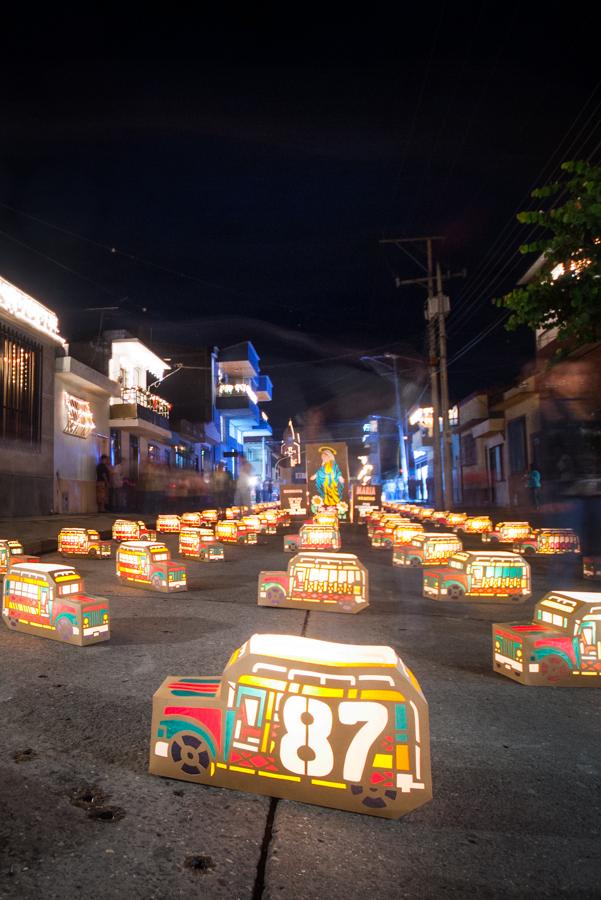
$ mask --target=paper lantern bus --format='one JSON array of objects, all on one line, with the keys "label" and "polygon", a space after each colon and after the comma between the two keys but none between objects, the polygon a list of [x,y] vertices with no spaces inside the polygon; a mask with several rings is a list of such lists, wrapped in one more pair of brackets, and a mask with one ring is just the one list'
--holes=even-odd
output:
[{"label": "paper lantern bus", "polygon": [[277,509],[277,525],[283,528],[291,527],[291,518],[290,514],[288,510],[281,509]]},{"label": "paper lantern bus", "polygon": [[291,552],[295,552],[299,550],[321,550],[338,551],[341,546],[340,533],[338,527],[329,525],[319,525],[312,523],[305,523],[299,530],[298,534],[284,535],[284,551]]},{"label": "paper lantern bus", "polygon": [[468,516],[463,523],[457,525],[454,529],[457,533],[485,535],[493,530],[493,526],[492,521],[489,516]]},{"label": "paper lantern bus", "polygon": [[450,515],[450,511],[446,510],[445,511],[435,510],[430,518],[430,524],[435,527],[445,527],[447,523],[448,516]]},{"label": "paper lantern bus", "polygon": [[64,528],[59,532],[57,543],[58,552],[65,556],[83,556],[96,559],[111,558],[111,543],[100,539],[98,530],[82,528]]},{"label": "paper lantern bus", "polygon": [[529,522],[499,522],[491,532],[482,535],[482,541],[485,542],[515,544],[516,542],[529,537],[533,530]]},{"label": "paper lantern bus", "polygon": [[204,509],[201,514],[201,524],[208,525],[214,525],[219,519],[219,511],[216,509]]},{"label": "paper lantern bus", "polygon": [[467,513],[451,512],[446,519],[446,526],[452,530],[462,527],[467,518],[468,518]]},{"label": "paper lantern bus", "polygon": [[278,518],[277,510],[273,509],[266,509],[261,511],[257,514],[262,526],[261,530],[264,534],[277,534]]},{"label": "paper lantern bus", "polygon": [[199,512],[187,512],[182,514],[180,518],[180,530],[183,528],[200,528],[205,524],[202,512],[198,511]]},{"label": "paper lantern bus", "polygon": [[368,517],[367,524],[367,533],[370,540],[377,525],[384,517],[391,515],[391,513],[382,510],[378,510]]},{"label": "paper lantern bus", "polygon": [[242,507],[233,506],[233,507],[226,508],[225,512],[225,516],[227,520],[237,519],[241,517],[242,513]]},{"label": "paper lantern bus", "polygon": [[35,562],[12,565],[4,581],[2,612],[3,621],[10,629],[82,646],[108,640],[110,636],[109,621],[109,600],[103,597],[93,598],[85,595],[82,576],[71,566]]},{"label": "paper lantern bus", "polygon": [[420,523],[410,522],[404,522],[395,525],[392,538],[392,542],[393,550],[400,549],[404,547],[410,543],[414,536],[419,534],[424,533],[424,525]]},{"label": "paper lantern bus", "polygon": [[112,532],[112,538],[116,541],[130,541],[134,540],[141,541],[156,541],[156,530],[148,529],[143,521],[133,521],[122,519],[118,519],[113,523]]},{"label": "paper lantern bus", "polygon": [[116,573],[117,577],[135,587],[147,588],[157,591],[164,592],[187,591],[187,579],[185,567],[180,563],[171,560],[169,551],[166,545],[160,542],[149,543],[136,541],[122,543],[116,552]]},{"label": "paper lantern bus", "polygon": [[423,570],[423,595],[433,600],[464,600],[502,602],[521,602],[531,595],[531,577],[529,564],[519,555],[503,551],[484,551],[478,552],[462,551],[454,554],[445,566],[436,567],[428,567]]},{"label": "paper lantern bus", "polygon": [[202,529],[192,528],[181,528],[179,535],[179,542],[178,551],[180,555],[204,561],[218,561],[224,559],[224,551],[220,544],[217,543],[215,536],[211,530],[210,535],[202,534]]},{"label": "paper lantern bus", "polygon": [[400,566],[427,566],[447,564],[451,556],[464,548],[461,541],[455,534],[428,533],[424,532],[413,537],[410,542],[402,547],[395,548],[393,552],[393,564]]},{"label": "paper lantern bus", "polygon": [[339,517],[335,507],[326,511],[318,512],[313,516],[312,522],[317,525],[339,527]]},{"label": "paper lantern bus", "polygon": [[288,564],[287,572],[277,571],[260,571],[258,582],[258,605],[303,609],[320,609],[326,611],[349,613],[358,613],[369,605],[368,572],[356,556],[347,553],[301,552],[292,558]]},{"label": "paper lantern bus", "polygon": [[371,539],[371,545],[375,548],[384,548],[388,549],[392,548],[394,541],[394,531],[397,526],[405,524],[412,524],[409,519],[395,515],[390,515],[381,519],[375,526],[372,532]]},{"label": "paper lantern bus", "polygon": [[430,519],[435,511],[433,508],[422,507],[418,510],[417,515],[418,521],[425,522]]},{"label": "paper lantern bus", "polygon": [[40,562],[38,557],[25,554],[21,542],[14,540],[6,540],[2,539],[0,542],[0,575],[5,575],[11,565],[16,563],[35,562]]},{"label": "paper lantern bus", "polygon": [[572,553],[580,554],[580,544],[578,535],[570,528],[550,528],[548,529],[538,529],[534,531],[527,537],[516,541],[513,547],[514,551],[519,553],[549,555]]},{"label": "paper lantern bus", "polygon": [[179,533],[181,526],[181,521],[179,515],[167,514],[161,514],[157,516],[156,523],[156,529],[157,533]]},{"label": "paper lantern bus", "polygon": [[152,774],[395,819],[432,799],[427,702],[415,677],[391,647],[347,645],[287,635],[255,634],[233,653],[221,677],[168,676],[153,697],[149,769]]},{"label": "paper lantern bus", "polygon": [[601,556],[589,556],[583,558],[583,576],[588,579],[601,579]]},{"label": "paper lantern bus", "polygon": [[247,514],[242,516],[240,520],[250,531],[253,531],[257,534],[261,534],[265,532],[265,526],[263,521],[258,514]]},{"label": "paper lantern bus", "polygon": [[523,684],[601,687],[601,592],[552,591],[546,594],[535,606],[532,623],[498,623],[492,625],[493,670]]},{"label": "paper lantern bus", "polygon": [[257,532],[249,529],[244,523],[238,520],[220,520],[215,527],[215,536],[218,541],[229,543],[257,544]]}]

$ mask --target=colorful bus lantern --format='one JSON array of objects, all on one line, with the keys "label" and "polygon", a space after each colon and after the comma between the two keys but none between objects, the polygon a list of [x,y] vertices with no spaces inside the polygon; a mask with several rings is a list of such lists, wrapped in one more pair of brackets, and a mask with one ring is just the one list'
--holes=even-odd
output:
[{"label": "colorful bus lantern", "polygon": [[109,541],[101,541],[98,530],[82,528],[64,528],[59,532],[57,542],[58,552],[65,556],[83,556],[95,559],[105,559],[111,557],[111,545]]},{"label": "colorful bus lantern", "polygon": [[493,667],[495,671],[521,683],[542,686],[568,686],[601,687],[601,592],[551,591],[536,604],[531,623],[498,623],[492,625]]},{"label": "colorful bus lantern", "polygon": [[232,507],[226,508],[225,512],[225,516],[227,520],[234,520],[239,519],[242,515],[243,511],[241,507]]},{"label": "colorful bus lantern", "polygon": [[400,566],[427,566],[447,564],[451,556],[458,552],[462,551],[463,547],[461,540],[453,534],[428,533],[424,532],[413,537],[409,543],[393,552],[393,564]]},{"label": "colorful bus lantern", "polygon": [[420,521],[424,522],[431,519],[435,511],[433,508],[422,507],[418,511],[417,516]]},{"label": "colorful bus lantern", "polygon": [[249,531],[253,531],[257,534],[261,534],[265,532],[265,526],[263,521],[258,514],[247,514],[240,519],[241,523],[246,526]]},{"label": "colorful bus lantern", "polygon": [[339,523],[339,517],[335,508],[329,510],[326,512],[319,512],[314,515],[312,522],[317,525],[322,526],[338,527]]},{"label": "colorful bus lantern", "polygon": [[201,524],[208,525],[215,525],[219,518],[219,511],[216,509],[204,509],[201,514]]},{"label": "colorful bus lantern", "polygon": [[13,564],[5,577],[3,592],[2,615],[4,623],[9,629],[61,641],[80,646],[106,641],[110,638],[109,614],[109,600],[103,597],[93,598],[85,595],[82,576],[72,567],[63,565],[34,562]]},{"label": "colorful bus lantern", "polygon": [[160,542],[149,543],[132,541],[123,543],[117,550],[116,561],[116,571],[117,577],[135,587],[145,588],[162,592],[187,591],[187,577],[185,567],[180,563],[171,560],[170,553],[166,545]]},{"label": "colorful bus lantern", "polygon": [[266,509],[260,511],[259,516],[262,526],[263,532],[267,534],[277,534],[278,518],[278,514],[276,509]]},{"label": "colorful bus lantern", "polygon": [[515,542],[513,548],[516,553],[531,554],[551,555],[571,553],[580,554],[580,543],[578,535],[571,529],[567,528],[548,529],[538,529],[534,531],[527,537]]},{"label": "colorful bus lantern", "polygon": [[152,542],[156,541],[156,530],[148,529],[144,521],[134,521],[122,519],[118,519],[113,523],[112,532],[112,538],[116,541],[147,541]]},{"label": "colorful bus lantern", "polygon": [[402,549],[410,543],[414,536],[424,533],[424,526],[420,523],[404,522],[395,526],[392,541],[394,550]]},{"label": "colorful bus lantern", "polygon": [[601,580],[601,556],[589,556],[583,558],[583,576],[588,579],[592,579]]},{"label": "colorful bus lantern", "polygon": [[462,551],[451,556],[446,566],[423,568],[423,593],[425,597],[435,600],[468,600],[482,602],[521,602],[531,595],[531,584],[530,565],[520,556],[511,552],[497,551],[478,552]]},{"label": "colorful bus lantern", "polygon": [[221,677],[168,676],[153,697],[149,769],[152,774],[395,819],[429,801],[432,795],[430,763],[428,706],[416,678],[391,647],[348,645],[288,635],[254,635],[232,655]]},{"label": "colorful bus lantern", "polygon": [[201,528],[204,524],[203,512],[199,511],[197,512],[187,512],[182,514],[180,518],[180,531],[184,528]]},{"label": "colorful bus lantern", "polygon": [[481,535],[483,542],[501,543],[514,544],[519,541],[529,538],[533,531],[532,526],[527,522],[499,522],[490,533]]},{"label": "colorful bus lantern", "polygon": [[483,536],[493,531],[493,526],[492,521],[489,516],[476,516],[470,517],[468,516],[463,523],[459,525],[454,529],[457,533],[474,534],[478,534]]},{"label": "colorful bus lantern", "polygon": [[249,530],[247,526],[239,520],[220,520],[215,527],[215,536],[218,541],[229,543],[257,544],[257,535],[256,531]]},{"label": "colorful bus lantern", "polygon": [[341,544],[339,528],[328,525],[319,525],[311,523],[307,523],[299,529],[298,535],[288,535],[284,536],[284,550],[289,552],[300,550],[319,550],[336,551],[340,550]]},{"label": "colorful bus lantern", "polygon": [[161,514],[157,516],[156,523],[156,529],[157,533],[179,533],[181,526],[180,516],[171,514]]},{"label": "colorful bus lantern", "polygon": [[435,510],[430,518],[430,524],[435,527],[445,527],[447,524],[447,520],[450,514],[450,511],[446,510],[445,511]]},{"label": "colorful bus lantern", "polygon": [[179,535],[179,544],[178,551],[181,556],[189,557],[203,561],[218,561],[224,559],[224,553],[223,549],[217,542],[213,533],[211,532],[209,537],[202,535],[200,529],[182,528]]},{"label": "colorful bus lantern", "polygon": [[38,557],[25,554],[22,544],[16,540],[5,540],[3,538],[0,542],[0,575],[5,575],[12,564],[20,563],[39,562]]},{"label": "colorful bus lantern", "polygon": [[394,541],[394,532],[396,527],[403,524],[410,525],[412,524],[409,519],[396,515],[388,515],[381,519],[376,524],[372,532],[371,539],[371,545],[375,548],[384,548],[388,549],[392,548]]},{"label": "colorful bus lantern", "polygon": [[314,609],[355,614],[369,606],[368,572],[355,555],[343,553],[311,552],[300,552],[289,561],[287,571],[260,571],[258,582],[258,605],[303,609]]},{"label": "colorful bus lantern", "polygon": [[446,526],[452,530],[456,530],[462,527],[468,517],[466,513],[451,512],[447,517],[446,522]]}]

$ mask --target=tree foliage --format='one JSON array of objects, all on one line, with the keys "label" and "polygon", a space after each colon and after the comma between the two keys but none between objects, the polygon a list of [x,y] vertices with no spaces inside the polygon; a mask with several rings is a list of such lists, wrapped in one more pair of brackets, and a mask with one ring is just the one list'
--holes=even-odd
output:
[{"label": "tree foliage", "polygon": [[542,258],[542,264],[528,283],[519,287],[493,302],[511,311],[506,328],[512,330],[520,325],[548,329],[556,326],[559,345],[565,348],[601,339],[601,168],[584,161],[569,161],[562,164],[563,175],[558,181],[533,191],[531,197],[544,202],[548,208],[522,212],[517,217],[520,223],[544,230],[539,238],[520,247],[522,254],[538,253]]}]

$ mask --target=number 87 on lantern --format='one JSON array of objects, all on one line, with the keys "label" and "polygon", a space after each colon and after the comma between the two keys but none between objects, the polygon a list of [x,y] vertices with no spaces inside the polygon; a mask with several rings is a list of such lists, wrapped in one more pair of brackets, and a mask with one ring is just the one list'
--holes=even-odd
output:
[{"label": "number 87 on lantern", "polygon": [[149,769],[153,774],[259,793],[380,816],[396,818],[431,799],[428,707],[418,683],[392,648],[340,644],[284,635],[255,635],[231,656],[222,677],[168,677],[154,695]]}]

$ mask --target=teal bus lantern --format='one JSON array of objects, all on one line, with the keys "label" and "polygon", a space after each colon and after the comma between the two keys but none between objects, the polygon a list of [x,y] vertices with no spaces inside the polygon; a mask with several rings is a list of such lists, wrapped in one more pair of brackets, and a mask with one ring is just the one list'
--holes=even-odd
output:
[{"label": "teal bus lantern", "polygon": [[187,576],[185,567],[181,563],[172,561],[169,550],[165,544],[160,542],[147,543],[139,541],[123,542],[117,550],[116,559],[116,573],[117,577],[135,587],[146,588],[162,592],[187,591]]},{"label": "teal bus lantern", "polygon": [[287,635],[255,634],[233,653],[221,677],[169,675],[153,697],[149,769],[152,774],[395,819],[429,801],[432,795],[427,702],[414,675],[390,647],[341,644]]},{"label": "teal bus lantern", "polygon": [[525,623],[497,623],[492,625],[493,667],[495,671],[521,683],[540,686],[568,686],[601,687],[601,592],[551,591],[536,604],[532,621]]},{"label": "teal bus lantern", "polygon": [[447,564],[451,556],[463,549],[461,540],[454,534],[424,532],[413,536],[409,543],[394,550],[393,555],[393,564],[401,566],[429,566]]},{"label": "teal bus lantern", "polygon": [[518,540],[514,543],[513,548],[515,552],[526,554],[553,555],[574,553],[572,554],[580,554],[580,543],[578,535],[571,528],[542,528],[535,530],[528,536]]},{"label": "teal bus lantern", "polygon": [[531,583],[530,566],[520,555],[502,551],[461,551],[452,555],[446,565],[428,567],[423,570],[423,596],[435,600],[466,600],[482,602],[521,602],[531,595]]}]

